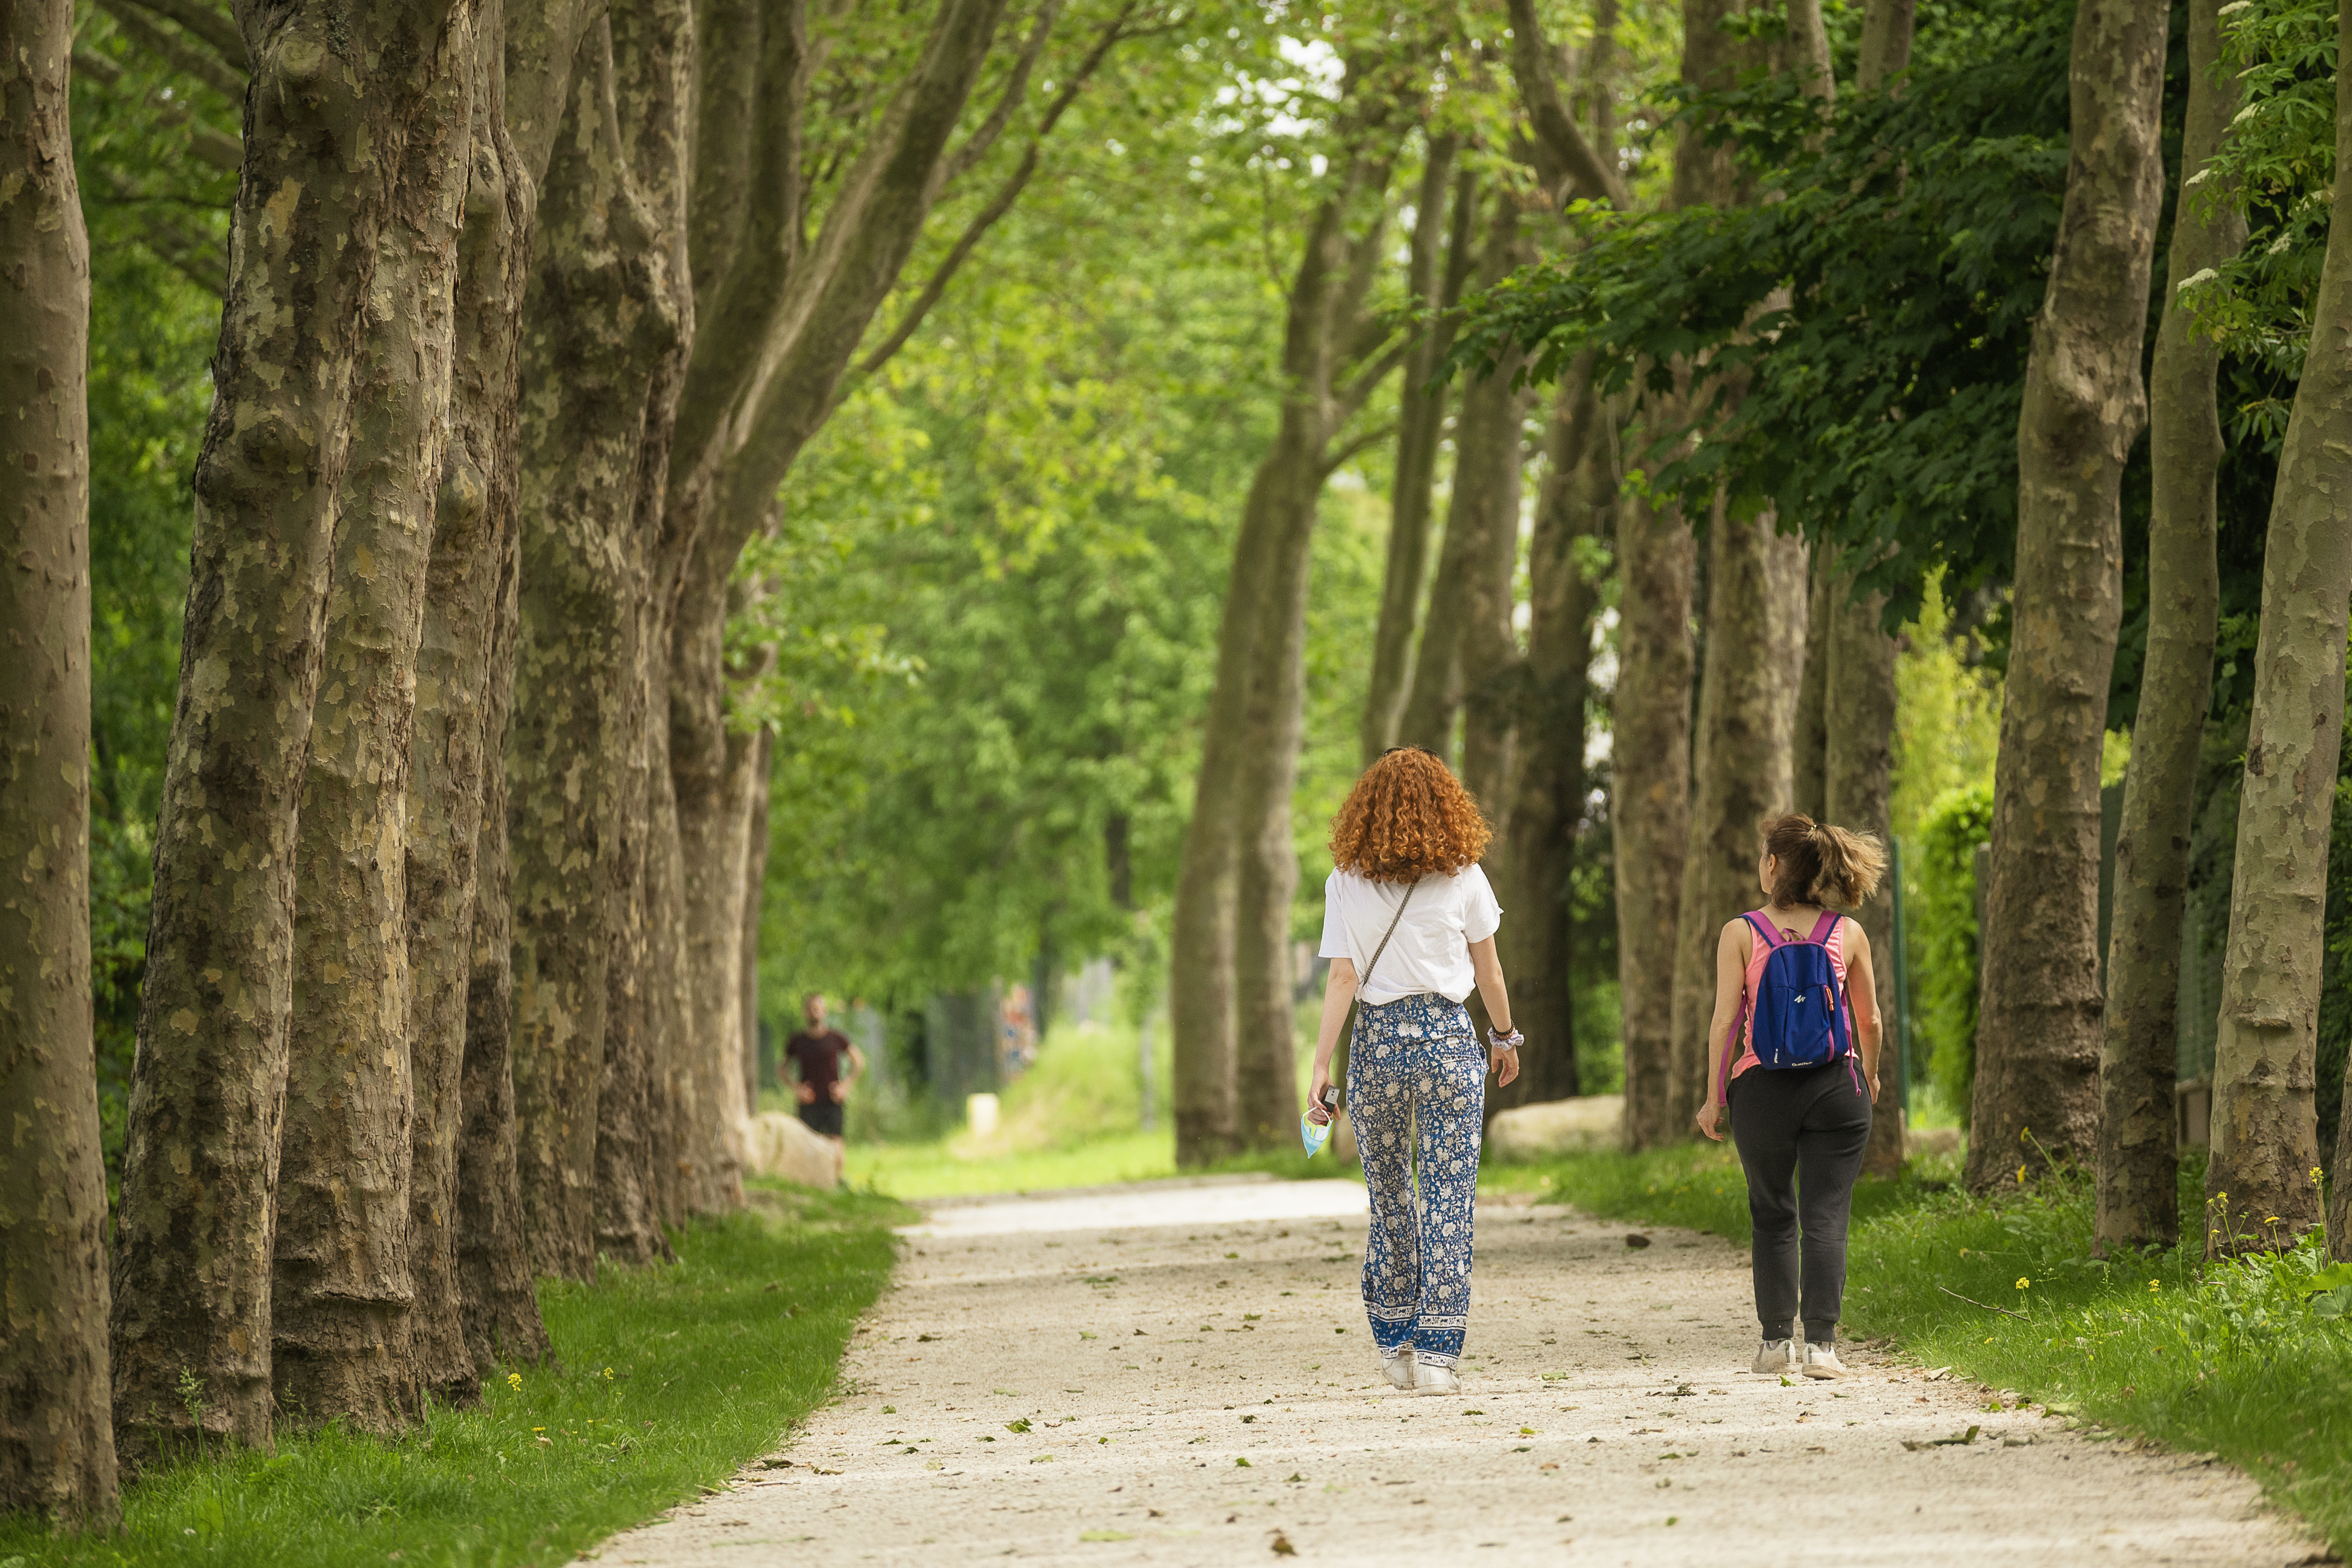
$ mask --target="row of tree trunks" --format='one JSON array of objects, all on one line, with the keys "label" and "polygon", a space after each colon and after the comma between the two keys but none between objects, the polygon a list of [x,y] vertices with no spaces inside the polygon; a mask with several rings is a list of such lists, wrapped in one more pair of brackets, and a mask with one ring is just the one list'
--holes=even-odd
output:
[{"label": "row of tree trunks", "polygon": [[2168,11],[2160,0],[2084,0],[2076,13],[2070,63],[2071,151],[2068,182],[2045,299],[2033,331],[2020,420],[2020,492],[2012,632],[1998,750],[1968,1180],[1979,1191],[2042,1173],[2045,1156],[2088,1164],[2095,1155],[2103,1000],[2096,945],[2102,746],[2122,600],[2120,489],[2126,460],[2147,412],[2140,366],[2148,284],[2162,195],[2159,113]]},{"label": "row of tree trunks", "polygon": [[2245,242],[2245,222],[2224,192],[2210,202],[2188,195],[2221,146],[2239,99],[2234,77],[2220,69],[2220,0],[2191,0],[2187,10],[2189,73],[2179,190],[2149,386],[2152,507],[2148,531],[2149,626],[2116,852],[2100,1052],[2095,1237],[2099,1248],[2174,1244],[2179,1237],[2175,1101],[2178,975],[2199,752],[2209,703],[2219,604],[2216,480],[2223,451],[2217,394],[2218,348],[2174,301],[2182,281],[2236,255]]},{"label": "row of tree trunks", "polygon": [[89,450],[86,398],[90,259],[73,159],[68,99],[74,7],[64,0],[19,0],[0,12],[0,406],[16,411],[0,427],[0,1092],[12,1113],[11,1134],[0,1148],[0,1278],[7,1282],[6,1334],[0,1338],[0,1510],[32,1512],[60,1527],[111,1527],[121,1512],[108,1373],[105,1178],[101,1161],[90,999],[89,849],[90,711]]},{"label": "row of tree trunks", "polygon": [[[196,472],[197,510],[178,709],[167,760],[114,1267],[112,1350],[117,1439],[135,1459],[168,1434],[197,1431],[266,1447],[272,1425],[273,1261],[296,962],[298,861],[335,839],[297,844],[329,630],[362,607],[380,616],[383,645],[412,651],[417,632],[389,605],[355,603],[398,591],[391,576],[422,574],[438,466],[376,418],[355,430],[352,400],[373,332],[425,329],[390,223],[435,216],[451,185],[462,195],[467,118],[451,94],[472,82],[471,24],[442,0],[388,0],[362,11],[303,5],[243,17],[256,82],[246,97],[245,169],[233,217],[233,265],[214,371],[215,397]],[[408,698],[384,692],[392,715],[345,709],[362,674],[329,688],[328,704],[355,782],[396,804],[407,773]],[[397,831],[365,847],[375,868],[341,889],[402,931],[404,842]],[[352,519],[351,538],[382,532],[392,555],[381,563],[340,551],[347,505],[411,510]],[[440,363],[414,392],[446,405],[446,346],[418,345]],[[406,1219],[406,1116],[400,1117],[395,1191],[379,1196]],[[371,1000],[404,1019],[406,1001],[379,972]],[[406,1076],[404,1034],[387,1070],[378,1054],[354,1070]],[[381,66],[362,79],[336,63],[355,49]],[[299,1314],[295,1331],[315,1344],[329,1336]],[[331,1131],[302,1106],[305,1136]],[[350,578],[331,605],[339,554]],[[320,959],[314,983],[343,987]],[[373,309],[379,286],[400,322]],[[435,121],[410,147],[405,126]]]},{"label": "row of tree trunks", "polygon": [[[2313,1086],[2324,955],[2326,867],[2344,722],[2347,605],[2352,603],[2352,504],[2343,484],[2343,453],[2352,443],[2352,353],[2340,329],[2352,310],[2352,96],[2338,79],[2336,109],[2336,172],[2330,228],[2308,352],[2280,459],[2266,542],[2252,723],[2248,736],[2215,1062],[2211,1150],[2207,1176],[2209,1255],[2286,1246],[2323,1219]],[[2338,50],[2352,41],[2352,6],[2338,16]],[[2345,1246],[2339,1195],[2336,1243]],[[2350,1171],[2336,1166],[2338,1194]]]}]

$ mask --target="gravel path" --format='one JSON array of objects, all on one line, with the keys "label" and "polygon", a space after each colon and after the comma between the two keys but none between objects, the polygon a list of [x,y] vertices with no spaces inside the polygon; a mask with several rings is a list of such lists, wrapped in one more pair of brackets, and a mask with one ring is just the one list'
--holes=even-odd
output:
[{"label": "gravel path", "polygon": [[662,1568],[741,1568],[761,1563],[934,1565],[1007,1557],[1046,1563],[1230,1564],[1286,1556],[1354,1564],[2280,1564],[2330,1561],[2236,1471],[1992,1405],[1990,1392],[1852,1348],[1853,1379],[1790,1384],[1745,1373],[1755,1344],[1744,1254],[1719,1238],[1661,1229],[1633,1248],[1625,1228],[1553,1205],[1479,1208],[1476,1295],[1460,1397],[1410,1398],[1381,1380],[1356,1291],[1365,1226],[1360,1186],[1333,1183],[1159,1183],[1092,1194],[940,1205],[908,1232],[895,1285],[852,1341],[839,1397],[726,1491],[606,1544],[603,1561]]}]

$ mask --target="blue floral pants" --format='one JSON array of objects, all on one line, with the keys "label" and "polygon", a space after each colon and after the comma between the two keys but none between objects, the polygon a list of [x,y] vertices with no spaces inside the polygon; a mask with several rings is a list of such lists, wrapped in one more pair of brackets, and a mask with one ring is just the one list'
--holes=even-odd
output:
[{"label": "blue floral pants", "polygon": [[1461,1355],[1471,1289],[1474,1200],[1481,1142],[1486,1060],[1464,1005],[1427,992],[1360,1008],[1348,1057],[1348,1108],[1370,1194],[1370,1225],[1362,1273],[1362,1290],[1370,1328],[1384,1357],[1393,1358],[1410,1347],[1419,1363],[1454,1367]]}]

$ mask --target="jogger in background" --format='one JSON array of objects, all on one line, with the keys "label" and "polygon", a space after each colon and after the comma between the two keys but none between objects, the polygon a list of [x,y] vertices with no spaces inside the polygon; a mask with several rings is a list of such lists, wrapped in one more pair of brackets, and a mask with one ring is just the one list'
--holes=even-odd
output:
[{"label": "jogger in background", "polygon": [[[1482,1131],[1484,1081],[1490,1064],[1506,1085],[1518,1074],[1518,1045],[1493,939],[1502,914],[1478,860],[1491,835],[1477,808],[1440,758],[1416,747],[1388,752],[1357,783],[1334,822],[1322,955],[1331,960],[1309,1093],[1310,1115],[1326,1118],[1330,1061],[1351,1004],[1360,1004],[1348,1066],[1347,1101],[1370,1194],[1370,1227],[1361,1279],[1366,1310],[1387,1376],[1398,1387],[1434,1394],[1454,1393],[1471,1291],[1474,1203]],[[1464,1003],[1475,984],[1496,1026],[1484,1052]]]}]

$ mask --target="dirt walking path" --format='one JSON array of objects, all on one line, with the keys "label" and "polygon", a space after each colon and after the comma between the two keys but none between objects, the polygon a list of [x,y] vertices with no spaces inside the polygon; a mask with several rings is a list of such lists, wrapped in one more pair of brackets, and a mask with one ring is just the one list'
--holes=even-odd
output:
[{"label": "dirt walking path", "polygon": [[1381,1380],[1356,1289],[1366,1224],[1360,1186],[1338,1182],[1149,1185],[1097,1194],[940,1205],[908,1232],[895,1285],[852,1342],[840,1396],[727,1491],[606,1544],[602,1561],[658,1568],[746,1568],[765,1563],[929,1565],[1003,1558],[1044,1563],[1224,1564],[1297,1559],[1360,1565],[1665,1564],[2283,1564],[2329,1560],[2229,1468],[2128,1446],[2022,1411],[1989,1411],[1990,1392],[1855,1349],[1856,1376],[1837,1384],[1754,1376],[1746,1255],[1719,1238],[1660,1229],[1629,1248],[1628,1228],[1554,1206],[1479,1208],[1474,1309],[1461,1396],[1415,1399]]}]

